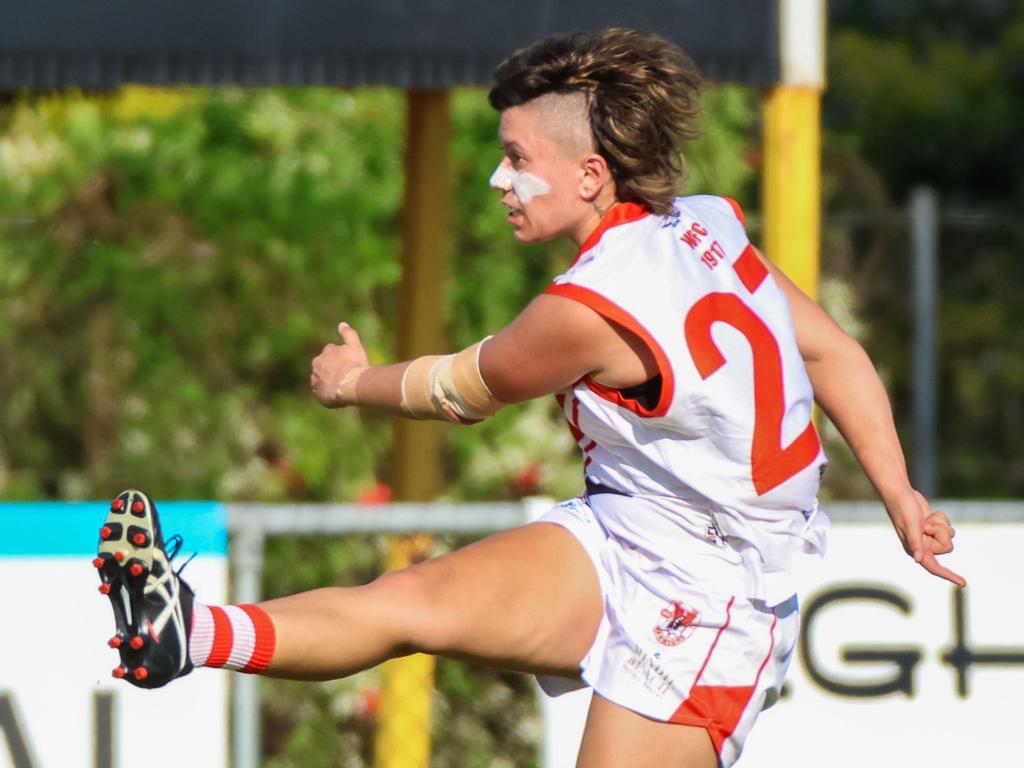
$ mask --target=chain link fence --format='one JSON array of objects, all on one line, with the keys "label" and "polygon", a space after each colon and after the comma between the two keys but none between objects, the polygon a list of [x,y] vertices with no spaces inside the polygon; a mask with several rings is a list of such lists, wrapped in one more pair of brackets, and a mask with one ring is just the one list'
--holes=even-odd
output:
[{"label": "chain link fence", "polygon": [[[966,207],[935,195],[935,217],[926,236],[934,241],[929,286],[922,286],[915,248],[923,247],[915,238],[912,205],[895,206],[887,201],[868,207],[829,212],[823,220],[819,301],[833,317],[863,344],[885,382],[914,478],[920,483],[922,464],[933,463],[934,495],[965,498],[1020,498],[1024,490],[1024,344],[1024,220],[1006,211]],[[823,433],[832,464],[824,479],[824,499],[871,498],[873,492],[835,428],[825,422]],[[932,341],[922,337],[920,297],[915,301],[915,288],[930,290]],[[932,429],[922,429],[922,385],[933,388]],[[921,380],[921,365],[914,359],[924,353],[933,360],[927,383]],[[755,214],[747,218],[752,240],[759,241],[761,220]]]},{"label": "chain link fence", "polygon": [[[1024,380],[1024,258],[1024,222],[1003,212],[959,207],[924,189],[910,199],[933,198],[935,208],[932,222],[914,214],[912,208],[856,212],[827,217],[822,255],[823,302],[858,334],[886,382],[915,480],[933,495],[966,498],[1020,497],[1024,492]],[[856,488],[844,497],[865,497],[866,488]],[[844,483],[859,475],[844,471]]]}]

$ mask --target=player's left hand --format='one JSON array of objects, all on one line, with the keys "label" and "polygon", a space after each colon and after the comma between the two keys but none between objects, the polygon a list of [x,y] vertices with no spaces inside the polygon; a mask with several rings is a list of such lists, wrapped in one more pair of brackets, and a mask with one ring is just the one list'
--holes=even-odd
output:
[{"label": "player's left hand", "polygon": [[903,546],[906,552],[928,572],[945,579],[961,587],[967,586],[964,577],[939,563],[935,555],[952,552],[955,531],[946,515],[937,509],[933,511],[924,496],[910,488],[908,492],[886,502],[887,510]]},{"label": "player's left hand", "polygon": [[337,328],[342,344],[327,344],[313,360],[310,381],[311,390],[318,402],[327,407],[338,407],[343,405],[338,398],[339,387],[346,377],[366,368],[369,364],[367,355],[356,330],[343,321]]}]

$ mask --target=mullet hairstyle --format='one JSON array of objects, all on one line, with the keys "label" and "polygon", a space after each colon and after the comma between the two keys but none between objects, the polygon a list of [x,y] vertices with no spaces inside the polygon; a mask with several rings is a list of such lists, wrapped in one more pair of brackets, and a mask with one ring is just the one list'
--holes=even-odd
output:
[{"label": "mullet hairstyle", "polygon": [[544,94],[584,93],[587,97],[591,133],[596,151],[606,160],[615,181],[618,200],[640,203],[656,214],[668,214],[686,176],[680,142],[697,137],[702,78],[695,64],[678,46],[660,35],[623,28],[611,28],[595,33],[554,34],[512,54],[498,66],[488,102],[499,111],[522,105]]}]

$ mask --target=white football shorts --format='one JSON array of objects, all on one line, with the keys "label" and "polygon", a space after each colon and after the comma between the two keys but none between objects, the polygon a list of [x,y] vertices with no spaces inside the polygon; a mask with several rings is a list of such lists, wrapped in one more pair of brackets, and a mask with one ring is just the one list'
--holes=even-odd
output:
[{"label": "white football shorts", "polygon": [[[773,608],[744,597],[743,577],[737,556],[712,535],[708,520],[697,517],[687,522],[680,555],[687,560],[684,569],[649,556],[607,534],[594,510],[607,509],[615,514],[644,515],[643,500],[615,494],[597,494],[560,503],[536,522],[555,523],[569,530],[585,548],[598,574],[605,605],[604,615],[591,648],[580,662],[581,679],[602,697],[651,719],[706,728],[724,768],[734,764],[759,713],[778,699],[797,639],[799,616],[796,595]],[[582,686],[580,682],[554,677],[538,677],[541,687],[551,696]]]}]

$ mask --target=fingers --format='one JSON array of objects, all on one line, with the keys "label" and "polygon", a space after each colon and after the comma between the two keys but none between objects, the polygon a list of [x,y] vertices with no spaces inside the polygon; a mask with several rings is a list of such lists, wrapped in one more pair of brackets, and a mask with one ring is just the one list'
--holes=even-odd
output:
[{"label": "fingers", "polygon": [[344,358],[351,363],[357,365],[364,366],[368,366],[368,357],[358,332],[346,322],[340,322],[337,328],[338,332],[342,339],[342,345],[327,345],[334,346],[344,353]]},{"label": "fingers", "polygon": [[928,572],[961,587],[967,586],[964,577],[939,563],[936,555],[945,554],[953,550],[953,539],[955,532],[947,516],[942,511],[932,510],[926,498],[914,489],[912,494],[904,494],[891,500],[886,506],[906,552]]},{"label": "fingers", "polygon": [[338,393],[339,387],[349,373],[356,368],[364,368],[368,366],[367,355],[358,333],[345,321],[336,326],[342,343],[327,343],[311,363],[310,388],[314,396],[322,405],[332,408],[341,406]]},{"label": "fingers", "polygon": [[946,514],[939,510],[935,510],[926,515],[925,518],[927,523],[938,524],[943,524],[948,527],[952,528],[951,522]]},{"label": "fingers", "polygon": [[310,388],[312,393],[318,402],[327,407],[332,407],[331,394],[331,387],[320,374],[317,369],[317,360],[314,360],[313,367],[310,377]]},{"label": "fingers", "polygon": [[944,554],[953,550],[953,545],[952,540],[954,533],[952,529],[947,527],[937,527],[931,528],[927,525],[924,530],[925,538],[925,544],[932,553],[937,554]]},{"label": "fingers", "polygon": [[362,346],[360,337],[357,331],[346,322],[340,322],[337,328],[339,334],[345,344],[349,344]]},{"label": "fingers", "polygon": [[965,587],[967,583],[964,577],[939,563],[934,554],[928,552],[919,562],[925,570],[934,575],[947,580],[960,587]]},{"label": "fingers", "polygon": [[919,528],[914,549],[914,559],[927,571],[960,587],[966,587],[966,579],[958,573],[942,565],[935,556],[939,554],[945,554],[953,550],[952,540],[955,535],[955,531],[948,517],[941,511],[931,509],[927,501],[922,495],[915,491],[923,516],[920,521],[914,528]]},{"label": "fingers", "polygon": [[923,521],[915,508],[903,515],[896,525],[897,532],[903,544],[905,550],[917,562],[921,562],[927,551],[924,541]]},{"label": "fingers", "polygon": [[926,539],[926,543],[934,554],[942,554],[952,551],[953,547],[952,539],[955,535],[955,531],[948,518],[944,513],[936,511],[929,515],[924,522],[923,529]]}]

